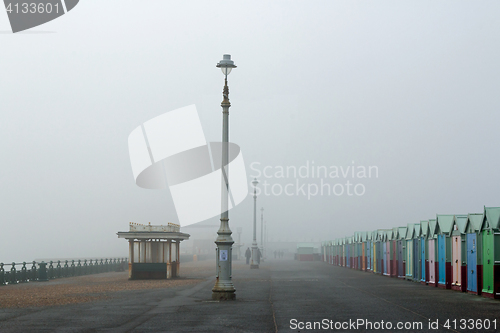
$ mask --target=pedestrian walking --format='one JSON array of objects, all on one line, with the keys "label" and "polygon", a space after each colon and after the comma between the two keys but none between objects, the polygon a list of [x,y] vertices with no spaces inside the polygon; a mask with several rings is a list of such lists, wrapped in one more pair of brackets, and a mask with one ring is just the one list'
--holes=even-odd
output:
[{"label": "pedestrian walking", "polygon": [[248,265],[251,257],[251,250],[248,248],[250,247],[248,247],[245,253],[246,260],[246,264]]}]

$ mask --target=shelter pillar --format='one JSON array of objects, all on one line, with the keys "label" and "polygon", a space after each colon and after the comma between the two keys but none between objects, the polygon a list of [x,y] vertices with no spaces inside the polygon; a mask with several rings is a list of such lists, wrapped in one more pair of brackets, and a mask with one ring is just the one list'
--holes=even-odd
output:
[{"label": "shelter pillar", "polygon": [[134,262],[134,239],[129,239],[129,280],[132,276],[132,266]]}]

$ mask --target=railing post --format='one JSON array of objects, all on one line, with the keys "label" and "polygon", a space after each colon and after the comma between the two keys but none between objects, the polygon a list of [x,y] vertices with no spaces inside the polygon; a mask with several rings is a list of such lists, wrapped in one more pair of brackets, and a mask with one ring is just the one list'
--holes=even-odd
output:
[{"label": "railing post", "polygon": [[103,259],[100,259],[99,272],[100,273],[104,272],[104,268]]},{"label": "railing post", "polygon": [[21,277],[20,279],[22,283],[24,283],[28,282],[27,270],[26,266],[26,262],[23,262],[23,265],[21,269],[20,276]]},{"label": "railing post", "polygon": [[76,271],[76,275],[78,276],[83,275],[82,270],[81,260],[79,259],[77,264]]},{"label": "railing post", "polygon": [[32,263],[31,274],[30,281],[36,281],[38,280],[36,263],[34,260]]},{"label": "railing post", "polygon": [[65,262],[63,272],[63,276],[65,277],[69,277],[69,271],[68,260],[65,260]]},{"label": "railing post", "polygon": [[4,285],[6,284],[5,277],[4,263],[0,263],[0,286]]},{"label": "railing post", "polygon": [[55,274],[53,265],[53,261],[50,261],[49,266],[49,270],[48,279],[55,279]]},{"label": "railing post", "polygon": [[12,266],[10,270],[10,279],[9,284],[16,284],[18,283],[17,280],[15,264],[15,262],[12,262]]},{"label": "railing post", "polygon": [[57,277],[56,275],[57,278],[61,278],[62,274],[62,269],[60,264],[60,260],[59,259],[56,267],[56,273]]},{"label": "railing post", "polygon": [[87,259],[84,260],[83,271],[83,275],[84,275],[88,274],[88,270]]},{"label": "railing post", "polygon": [[[49,281],[49,278],[47,274],[47,269],[46,267],[47,265],[48,264],[43,261],[39,263],[39,268],[38,281],[44,282]],[[51,271],[52,270],[53,270],[52,266],[52,262],[50,262],[49,271],[49,276]]]},{"label": "railing post", "polygon": [[76,267],[75,266],[75,260],[72,260],[71,267],[70,277],[71,276],[75,276]]}]

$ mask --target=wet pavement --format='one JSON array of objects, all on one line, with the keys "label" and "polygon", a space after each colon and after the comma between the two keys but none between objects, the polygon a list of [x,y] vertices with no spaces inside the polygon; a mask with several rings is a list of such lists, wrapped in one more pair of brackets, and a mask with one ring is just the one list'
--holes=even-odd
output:
[{"label": "wet pavement", "polygon": [[[487,299],[473,295],[423,285],[393,278],[333,266],[320,262],[299,262],[288,260],[268,260],[257,270],[250,270],[248,266],[237,262],[233,263],[233,278],[237,296],[236,301],[218,302],[211,301],[211,289],[215,281],[211,271],[215,272],[215,262],[187,263],[185,279],[191,282],[162,288],[111,291],[104,298],[75,304],[24,308],[0,308],[0,332],[278,332],[347,332],[377,331],[392,332],[490,332],[500,331],[500,301]],[[489,319],[490,330],[478,329],[479,324],[488,324]],[[190,273],[189,268],[199,266]],[[462,319],[475,319],[463,323]],[[30,288],[35,294],[37,288]],[[396,329],[401,324],[404,329]],[[449,327],[445,327],[447,319]]]}]

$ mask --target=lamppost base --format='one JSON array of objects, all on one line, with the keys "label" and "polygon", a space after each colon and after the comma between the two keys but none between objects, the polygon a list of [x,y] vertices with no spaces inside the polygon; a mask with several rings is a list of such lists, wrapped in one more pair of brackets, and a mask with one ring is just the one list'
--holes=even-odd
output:
[{"label": "lamppost base", "polygon": [[259,265],[257,264],[252,264],[251,266],[250,264],[250,269],[259,269]]},{"label": "lamppost base", "polygon": [[213,291],[212,296],[212,300],[223,301],[231,300],[235,300],[236,299],[236,295],[234,291]]},{"label": "lamppost base", "polygon": [[212,290],[212,299],[215,300],[221,301],[230,300],[235,300],[236,296],[234,286],[231,280],[227,281],[228,280],[222,281],[218,279],[217,279],[216,283]]}]

